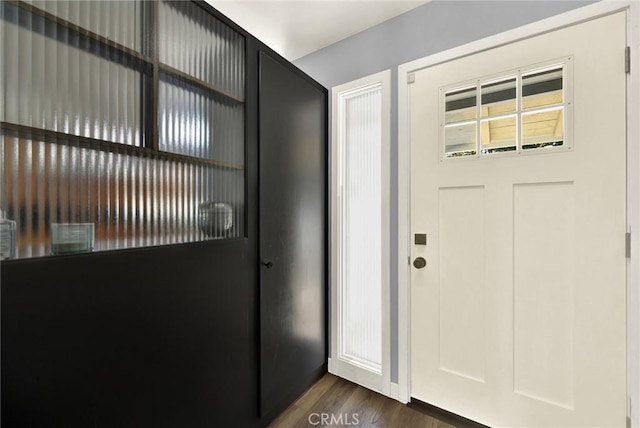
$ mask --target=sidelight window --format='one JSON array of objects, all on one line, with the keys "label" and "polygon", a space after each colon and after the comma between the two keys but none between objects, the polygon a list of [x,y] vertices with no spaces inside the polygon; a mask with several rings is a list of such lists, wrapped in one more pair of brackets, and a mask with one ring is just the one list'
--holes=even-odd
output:
[{"label": "sidelight window", "polygon": [[352,380],[356,379],[365,386],[382,390],[383,382],[388,382],[390,354],[389,315],[389,148],[390,71],[385,71],[334,87],[332,91],[333,108],[332,169],[332,297],[331,309],[332,319],[330,371]]},{"label": "sidelight window", "polygon": [[572,149],[567,140],[567,121],[571,104],[568,78],[571,62],[570,56],[564,60],[513,71],[456,85],[441,88],[441,146],[443,150],[443,159],[467,157],[487,158],[502,154],[546,153],[552,151]]}]

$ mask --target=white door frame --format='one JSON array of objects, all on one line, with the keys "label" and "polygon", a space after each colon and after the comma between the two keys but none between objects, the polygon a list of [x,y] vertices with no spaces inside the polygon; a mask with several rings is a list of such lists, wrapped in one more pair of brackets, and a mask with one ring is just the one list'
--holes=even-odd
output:
[{"label": "white door frame", "polygon": [[640,428],[640,123],[637,119],[640,115],[640,26],[640,3],[636,0],[605,0],[467,44],[400,65],[398,71],[398,232],[399,239],[398,252],[398,309],[399,400],[406,403],[411,400],[410,369],[410,277],[410,170],[409,101],[408,87],[411,75],[415,71],[576,24],[621,11],[627,11],[627,43],[631,51],[631,72],[627,76],[627,227],[631,235],[631,258],[627,261],[627,388],[628,400],[627,413],[632,427]]}]

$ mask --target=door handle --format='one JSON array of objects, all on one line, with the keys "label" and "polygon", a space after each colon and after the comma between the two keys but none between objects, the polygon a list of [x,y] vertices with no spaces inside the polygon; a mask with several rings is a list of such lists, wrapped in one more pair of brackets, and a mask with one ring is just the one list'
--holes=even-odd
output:
[{"label": "door handle", "polygon": [[271,269],[273,267],[273,263],[270,261],[266,261],[268,262],[262,262],[262,265],[268,269]]},{"label": "door handle", "polygon": [[427,263],[425,259],[422,257],[418,257],[414,260],[413,265],[414,267],[418,269],[421,269],[425,267]]}]

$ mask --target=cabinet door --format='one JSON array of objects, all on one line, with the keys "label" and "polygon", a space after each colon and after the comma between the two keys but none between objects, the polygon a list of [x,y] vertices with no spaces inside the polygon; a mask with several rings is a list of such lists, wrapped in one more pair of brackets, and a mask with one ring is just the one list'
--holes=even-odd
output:
[{"label": "cabinet door", "polygon": [[288,404],[326,370],[326,170],[326,91],[297,72],[261,52],[260,59],[260,139],[259,143],[260,189],[260,253],[262,261],[260,278],[261,400],[261,416],[270,415],[279,411]]}]

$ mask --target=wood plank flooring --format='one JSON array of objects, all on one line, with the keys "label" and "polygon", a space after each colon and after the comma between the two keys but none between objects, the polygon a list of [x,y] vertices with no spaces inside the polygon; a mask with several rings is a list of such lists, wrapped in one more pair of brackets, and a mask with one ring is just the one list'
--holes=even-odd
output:
[{"label": "wood plank flooring", "polygon": [[300,397],[268,427],[271,428],[341,427],[414,428],[452,428],[453,426],[418,411],[389,398],[327,373]]}]

